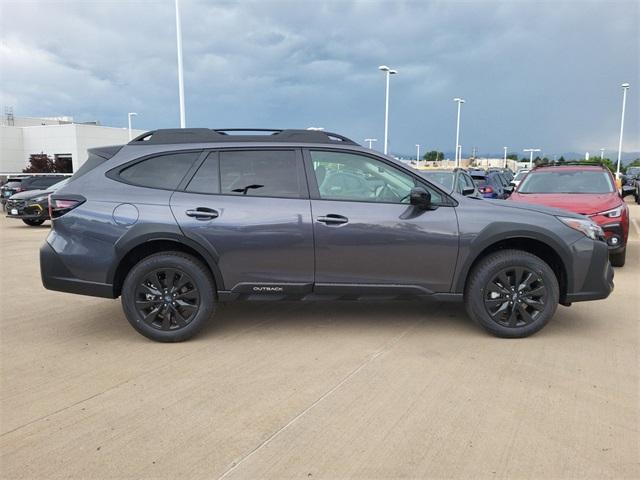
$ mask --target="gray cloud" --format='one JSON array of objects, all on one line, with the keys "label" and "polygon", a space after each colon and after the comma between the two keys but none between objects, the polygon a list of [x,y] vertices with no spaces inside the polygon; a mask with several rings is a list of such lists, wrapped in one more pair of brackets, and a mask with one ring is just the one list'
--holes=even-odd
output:
[{"label": "gray cloud", "polygon": [[[638,95],[640,88],[640,4],[634,1],[492,2],[265,1],[219,2],[182,0],[187,118],[189,126],[234,127],[295,127],[322,126],[360,140],[368,136],[382,138],[384,78],[376,66],[385,63],[401,71],[391,82],[391,151],[412,153],[416,144],[453,151],[455,120],[454,96],[464,96],[462,142],[468,152],[474,145],[482,152],[500,152],[505,144],[516,150],[537,145],[547,153],[617,148],[622,80],[633,83],[629,96],[625,150],[640,150],[640,121]],[[128,110],[141,113],[135,123],[142,128],[171,127],[178,123],[174,12],[173,1],[0,1],[0,103],[13,105],[17,115],[73,115],[80,120],[100,119],[104,124],[124,126]]]}]

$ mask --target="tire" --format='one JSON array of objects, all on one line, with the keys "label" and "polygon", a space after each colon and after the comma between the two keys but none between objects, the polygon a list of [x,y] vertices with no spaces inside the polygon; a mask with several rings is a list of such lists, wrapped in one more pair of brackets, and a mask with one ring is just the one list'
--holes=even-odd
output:
[{"label": "tire", "polygon": [[43,219],[22,219],[22,220],[26,225],[33,226],[39,226],[43,224],[45,220]]},{"label": "tire", "polygon": [[636,193],[635,198],[636,204],[640,204],[640,193]]},{"label": "tire", "polygon": [[[557,278],[548,264],[538,257],[527,252],[516,250],[503,250],[488,255],[479,262],[470,273],[465,290],[465,305],[468,315],[477,323],[494,335],[505,338],[522,338],[534,334],[545,326],[555,313],[559,300],[559,287]],[[522,288],[521,293],[517,294],[518,288]]]},{"label": "tire", "polygon": [[610,257],[610,262],[612,266],[617,267],[622,267],[625,265],[626,259],[626,247],[620,252],[615,254],[611,254]]},{"label": "tire", "polygon": [[161,342],[178,342],[186,340],[198,333],[214,312],[216,307],[215,286],[211,273],[200,261],[190,255],[172,251],[152,255],[141,260],[128,273],[123,284],[121,300],[124,312],[130,324],[140,333],[150,339]]}]

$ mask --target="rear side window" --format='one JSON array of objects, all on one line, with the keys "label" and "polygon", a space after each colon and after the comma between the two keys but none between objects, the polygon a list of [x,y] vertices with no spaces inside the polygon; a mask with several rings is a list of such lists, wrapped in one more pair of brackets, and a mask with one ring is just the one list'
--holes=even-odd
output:
[{"label": "rear side window", "polygon": [[220,177],[218,157],[218,152],[211,152],[208,156],[201,166],[200,166],[192,179],[189,183],[186,189],[189,192],[197,193],[214,194],[220,193]]},{"label": "rear side window", "polygon": [[120,171],[118,177],[125,182],[139,186],[151,188],[166,189],[175,190],[178,185],[198,157],[201,152],[182,152],[151,157],[136,163]]},{"label": "rear side window", "polygon": [[[302,170],[302,164],[295,150],[249,150],[245,151],[220,151],[219,169],[220,179],[220,192],[224,194],[271,197],[300,198],[307,196],[306,187]],[[212,178],[211,173],[208,178]]]}]

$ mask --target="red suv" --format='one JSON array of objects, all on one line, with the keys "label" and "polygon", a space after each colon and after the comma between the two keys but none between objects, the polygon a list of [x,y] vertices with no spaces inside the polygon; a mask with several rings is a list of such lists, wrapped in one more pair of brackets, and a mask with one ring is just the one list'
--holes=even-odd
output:
[{"label": "red suv", "polygon": [[625,263],[627,241],[629,229],[629,209],[617,189],[614,177],[606,166],[596,165],[573,164],[560,166],[539,166],[529,172],[511,196],[509,200],[548,206],[562,209],[588,216],[604,230],[609,249],[610,262],[613,266],[620,267]]}]

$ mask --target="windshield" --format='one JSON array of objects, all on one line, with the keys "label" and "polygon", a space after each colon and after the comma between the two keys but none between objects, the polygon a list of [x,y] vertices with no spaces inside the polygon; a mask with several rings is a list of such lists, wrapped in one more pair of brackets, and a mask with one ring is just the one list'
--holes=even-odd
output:
[{"label": "windshield", "polygon": [[534,171],[529,173],[520,185],[518,192],[523,194],[532,193],[566,193],[587,194],[610,193],[614,192],[614,188],[609,174],[604,171],[582,170],[576,170],[562,171],[556,170],[554,171]]},{"label": "windshield", "polygon": [[436,182],[450,190],[453,189],[454,180],[454,176],[453,172],[430,172],[420,172],[423,177],[429,180]]},{"label": "windshield", "polygon": [[631,176],[640,175],[640,167],[628,167],[626,173]]},{"label": "windshield", "polygon": [[523,178],[528,172],[528,170],[522,170],[518,172],[517,172],[513,180],[521,181]]}]

